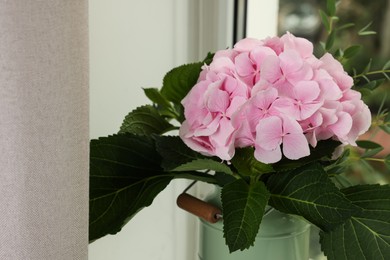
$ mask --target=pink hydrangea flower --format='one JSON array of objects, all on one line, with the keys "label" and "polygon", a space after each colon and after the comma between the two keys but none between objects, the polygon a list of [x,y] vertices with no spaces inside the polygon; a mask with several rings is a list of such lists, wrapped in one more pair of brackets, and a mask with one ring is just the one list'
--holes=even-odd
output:
[{"label": "pink hydrangea flower", "polygon": [[232,125],[230,118],[238,110],[240,106],[246,102],[248,95],[248,91],[246,85],[238,80],[225,74],[224,77],[215,81],[205,80],[198,82],[192,89],[185,99],[181,102],[185,108],[185,115],[186,119],[181,126],[179,134],[185,143],[192,149],[206,155],[213,156],[217,156],[224,160],[230,160],[234,154],[234,135],[235,129]]},{"label": "pink hydrangea flower", "polygon": [[294,160],[309,155],[311,147],[315,148],[319,140],[334,139],[344,144],[356,145],[357,137],[367,131],[371,123],[371,117],[369,109],[362,101],[359,93],[351,89],[354,81],[344,70],[341,64],[328,53],[318,59],[313,54],[313,45],[305,39],[287,33],[281,37],[276,37],[260,40],[248,38],[240,41],[231,49],[218,51],[210,65],[203,66],[198,82],[182,101],[185,111],[185,120],[180,129],[180,135],[184,142],[192,149],[206,155],[217,156],[223,160],[230,160],[234,155],[235,147],[255,147],[255,159],[265,163],[275,163],[283,157]]}]

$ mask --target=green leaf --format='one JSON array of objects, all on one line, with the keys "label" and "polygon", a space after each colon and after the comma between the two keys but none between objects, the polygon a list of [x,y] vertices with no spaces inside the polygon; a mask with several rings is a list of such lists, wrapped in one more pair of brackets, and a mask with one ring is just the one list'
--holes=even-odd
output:
[{"label": "green leaf", "polygon": [[386,70],[390,68],[390,60],[388,60],[383,67],[382,70]]},{"label": "green leaf", "polygon": [[246,148],[236,149],[236,150],[235,154],[231,161],[233,165],[241,175],[251,176],[255,176],[260,175],[265,173],[269,173],[274,171],[272,165],[270,164],[265,164],[258,161],[254,158],[254,149],[250,147]]},{"label": "green leaf", "polygon": [[343,191],[346,197],[355,205],[363,209],[357,212],[343,224],[329,232],[320,232],[321,239],[320,240],[322,249],[329,260],[356,260],[361,259],[384,260],[390,256],[390,186],[367,185],[349,187]]},{"label": "green leaf", "polygon": [[371,26],[372,22],[369,23],[364,27],[360,30],[359,29],[358,35],[362,36],[376,34],[376,32],[374,31],[367,31],[367,29]]},{"label": "green leaf", "polygon": [[229,174],[224,173],[220,172],[216,172],[214,175],[214,177],[217,183],[220,187],[224,187],[224,186],[237,180],[235,177]]},{"label": "green leaf", "polygon": [[203,63],[199,62],[197,63],[189,64],[180,66],[173,69],[166,74],[163,80],[163,86],[161,90],[161,94],[168,100],[176,104],[180,104],[181,101],[187,94],[196,83],[198,79]]},{"label": "green leaf", "polygon": [[348,23],[343,25],[342,25],[337,28],[338,32],[339,31],[350,28],[356,25],[353,23]]},{"label": "green leaf", "polygon": [[374,80],[370,81],[366,84],[360,87],[361,88],[365,88],[371,90],[371,91],[374,90],[382,84],[385,80],[383,79],[377,79],[379,80]]},{"label": "green leaf", "polygon": [[269,194],[263,182],[255,182],[248,185],[243,179],[239,179],[234,182],[225,185],[222,190],[222,200],[224,223],[224,237],[231,253],[232,252],[249,248],[254,242],[259,229],[262,218],[269,196]]},{"label": "green leaf", "polygon": [[208,53],[204,60],[203,59],[203,63],[208,64],[206,65],[210,65],[210,64],[212,61],[215,54],[210,52],[208,52]]},{"label": "green leaf", "polygon": [[330,16],[334,16],[336,12],[336,1],[334,0],[327,0],[327,11]]},{"label": "green leaf", "polygon": [[390,134],[390,125],[388,124],[384,125],[381,125],[379,126],[382,130],[388,134]]},{"label": "green leaf", "polygon": [[339,189],[344,188],[350,187],[359,184],[353,179],[349,178],[343,174],[339,174],[332,177],[332,180]]},{"label": "green leaf", "polygon": [[386,112],[386,115],[383,120],[383,125],[382,123],[379,127],[388,134],[390,134],[390,112]]},{"label": "green leaf", "polygon": [[232,175],[233,173],[230,168],[226,164],[210,159],[196,159],[194,160],[189,162],[181,165],[171,170],[174,171],[188,171],[207,170],[211,170],[213,171],[226,173]]},{"label": "green leaf", "polygon": [[370,23],[360,30],[358,33],[359,37],[360,36],[375,35],[377,33],[374,31],[367,31],[368,27],[373,23],[371,21]]},{"label": "green leaf", "polygon": [[326,166],[325,169],[329,176],[332,177],[346,172],[346,170],[350,165],[349,161],[348,161],[350,153],[350,149],[345,149],[341,156],[335,161],[331,162],[330,165]]},{"label": "green leaf", "polygon": [[356,141],[357,145],[361,148],[366,149],[364,153],[360,156],[363,158],[365,158],[373,156],[383,150],[383,147],[380,145],[374,142],[366,140],[358,140],[360,141]]},{"label": "green leaf", "polygon": [[369,62],[368,62],[363,71],[362,74],[365,74],[369,72],[371,68],[372,62],[372,58],[370,58]]},{"label": "green leaf", "polygon": [[171,107],[171,105],[169,101],[163,96],[161,94],[157,88],[145,88],[143,89],[145,94],[152,102],[161,106],[165,108],[167,108]]},{"label": "green leaf", "polygon": [[366,150],[361,156],[363,158],[368,158],[373,156],[377,154],[382,151],[383,151],[383,147],[378,147],[378,148]]},{"label": "green leaf", "polygon": [[271,196],[269,203],[278,210],[287,213],[300,215],[312,223],[324,230],[330,230],[342,223],[352,215],[358,209],[347,200],[341,192],[337,189],[321,166],[317,163],[313,163],[292,171],[273,174],[266,184]]},{"label": "green leaf", "polygon": [[148,135],[151,134],[160,134],[165,132],[173,128],[173,126],[167,122],[164,118],[160,116],[157,110],[153,107],[149,105],[145,105],[137,108],[129,113],[125,118],[120,129],[119,133],[128,133]]},{"label": "green leaf", "polygon": [[333,46],[335,41],[336,31],[332,31],[328,37],[326,42],[325,45],[325,49],[329,51]]},{"label": "green leaf", "polygon": [[353,45],[349,47],[344,51],[344,53],[343,57],[347,59],[349,59],[353,57],[360,51],[362,46],[360,45]]},{"label": "green leaf", "polygon": [[213,157],[207,157],[201,154],[196,152],[188,147],[181,139],[179,136],[155,136],[156,140],[156,148],[159,153],[163,158],[162,163],[162,167],[167,171],[171,171],[185,164],[190,163],[199,159],[204,159],[213,160],[219,164],[221,163],[219,158]]},{"label": "green leaf", "polygon": [[358,32],[358,35],[363,36],[371,35],[375,35],[377,33],[374,31],[361,31],[363,32]]},{"label": "green leaf", "polygon": [[319,11],[319,12],[321,19],[322,22],[325,27],[325,28],[328,32],[329,34],[330,30],[330,24],[328,16],[324,11],[320,10]]},{"label": "green leaf", "polygon": [[219,184],[219,181],[215,176],[208,173],[196,171],[187,171],[183,172],[168,172],[176,179],[183,179],[194,180],[208,183],[213,184]]},{"label": "green leaf", "polygon": [[384,158],[384,162],[387,168],[390,170],[390,154],[388,155]]},{"label": "green leaf", "polygon": [[333,56],[338,59],[340,57],[344,55],[344,54],[343,50],[339,49],[337,49],[334,54]]},{"label": "green leaf", "polygon": [[383,148],[380,144],[367,140],[360,140],[356,141],[357,146],[361,148],[368,149],[374,149],[382,147]]},{"label": "green leaf", "polygon": [[357,90],[361,93],[363,97],[367,97],[371,95],[372,93],[373,92],[369,89],[365,88],[358,88]]},{"label": "green leaf", "polygon": [[279,171],[284,171],[288,170],[295,169],[309,163],[318,161],[323,158],[326,157],[330,158],[332,155],[334,151],[341,143],[337,141],[332,140],[328,139],[330,140],[325,140],[318,142],[317,146],[314,148],[310,147],[310,155],[297,160],[292,160],[285,158],[274,164],[273,165],[274,170],[278,172]]},{"label": "green leaf", "polygon": [[160,166],[161,160],[160,155],[156,152],[153,140],[145,136],[138,136],[130,134],[123,134],[97,139],[90,142],[90,189],[89,212],[89,241],[93,241],[108,234],[114,234],[120,231],[123,226],[128,222],[131,217],[144,207],[149,206],[158,193],[164,189],[173,177],[163,172]]}]

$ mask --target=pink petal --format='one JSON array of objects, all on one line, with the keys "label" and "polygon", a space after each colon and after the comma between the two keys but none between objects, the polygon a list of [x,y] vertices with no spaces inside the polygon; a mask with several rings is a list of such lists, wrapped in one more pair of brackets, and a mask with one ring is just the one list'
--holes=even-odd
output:
[{"label": "pink petal", "polygon": [[223,160],[229,160],[233,157],[234,153],[234,141],[233,134],[235,130],[232,126],[230,122],[231,121],[226,118],[222,118],[219,123],[219,126],[217,132],[209,137],[209,139],[211,144],[214,149],[215,155],[217,156]]},{"label": "pink petal", "polygon": [[256,144],[264,149],[269,150],[271,150],[275,149],[281,144],[282,140],[282,121],[279,117],[275,116],[271,116],[271,117],[261,119],[256,127]]},{"label": "pink petal", "polygon": [[193,105],[197,106],[201,106],[204,93],[205,93],[208,87],[211,82],[207,80],[203,80],[205,81],[201,81],[196,84],[187,95],[181,102],[181,104],[185,107],[187,107]]},{"label": "pink petal", "polygon": [[281,41],[279,37],[271,37],[273,38],[268,37],[268,38],[264,40],[264,46],[270,47],[273,51],[274,50],[277,55],[279,55],[284,49],[284,45]]},{"label": "pink petal", "polygon": [[221,89],[226,91],[232,96],[237,96],[248,97],[249,95],[249,90],[247,86],[243,82],[236,78],[231,76],[226,76],[222,84]]},{"label": "pink petal", "polygon": [[204,124],[195,128],[196,127],[192,126],[193,132],[193,136],[197,137],[202,136],[209,136],[213,134],[217,131],[221,117],[221,115],[220,115],[216,117],[208,124]]},{"label": "pink petal", "polygon": [[292,49],[298,51],[301,57],[306,58],[311,57],[313,54],[313,44],[309,41],[306,39],[298,37],[296,37],[290,33],[287,33],[281,37],[281,40],[284,44],[284,49],[287,50]]},{"label": "pink petal", "polygon": [[228,75],[232,75],[235,69],[235,66],[233,62],[230,58],[226,57],[219,57],[221,58],[213,59],[213,60],[209,67],[210,67],[210,70],[216,73],[224,73]]},{"label": "pink petal", "polygon": [[337,120],[337,116],[336,115],[337,109],[336,109],[321,107],[319,110],[322,115],[323,119],[323,125],[326,126],[334,124]]},{"label": "pink petal", "polygon": [[233,61],[234,59],[238,54],[238,52],[234,50],[230,49],[226,49],[224,50],[220,50],[216,52],[213,58],[214,59],[216,59],[222,57],[226,57]]},{"label": "pink petal", "polygon": [[259,46],[261,47],[257,47],[250,52],[249,55],[250,59],[256,64],[258,70],[259,70],[261,65],[266,57],[270,55],[275,56],[276,56],[276,53],[271,48],[263,46]]},{"label": "pink petal", "polygon": [[331,54],[327,53],[320,58],[320,59],[323,63],[320,68],[323,68],[333,77],[340,89],[345,90],[350,88],[353,84],[353,79],[345,72],[343,67],[341,63],[334,58]]},{"label": "pink petal", "polygon": [[349,100],[360,100],[361,98],[361,93],[355,90],[349,89],[343,92],[343,94],[342,101]]},{"label": "pink petal", "polygon": [[290,99],[292,98],[283,97],[276,100],[275,101],[272,106],[273,108],[282,113],[295,119],[298,119],[300,116],[300,112],[298,108],[294,103],[294,100]]},{"label": "pink petal", "polygon": [[245,77],[251,75],[253,75],[254,70],[254,66],[249,57],[249,53],[241,53],[235,57],[235,63],[237,72],[239,76]]},{"label": "pink petal", "polygon": [[303,133],[302,127],[300,125],[297,121],[290,117],[284,116],[283,117],[283,126],[282,135],[284,136],[288,134],[299,134]]},{"label": "pink petal", "polygon": [[260,79],[253,87],[251,91],[251,96],[257,95],[256,94],[260,91],[265,90],[269,88],[271,88],[274,86],[266,80],[262,79]]},{"label": "pink petal", "polygon": [[314,114],[322,106],[322,102],[313,102],[315,103],[302,104],[300,108],[300,113],[299,120],[304,120],[308,118]]},{"label": "pink petal", "polygon": [[230,161],[233,157],[235,153],[235,150],[233,145],[228,145],[230,146],[221,147],[217,147],[215,150],[215,155],[221,159],[226,161]]},{"label": "pink petal", "polygon": [[371,113],[367,106],[365,104],[361,111],[353,116],[353,124],[350,131],[347,136],[347,142],[352,145],[356,145],[356,142],[355,142],[359,135],[365,134],[364,133],[368,130],[371,125]]},{"label": "pink petal", "polygon": [[309,132],[305,134],[305,136],[308,142],[311,146],[315,148],[318,142],[317,141],[316,131],[314,130],[311,132]]},{"label": "pink petal", "polygon": [[240,127],[236,132],[235,135],[235,146],[238,147],[243,147],[254,146],[255,141],[254,136],[255,135],[251,132],[247,121],[242,121]]},{"label": "pink petal", "polygon": [[231,137],[232,134],[235,130],[230,121],[230,120],[225,117],[224,117],[219,121],[219,125],[218,129],[210,138],[211,143],[216,147],[225,146],[232,142]]},{"label": "pink petal", "polygon": [[234,113],[236,113],[240,110],[241,106],[248,100],[246,98],[239,96],[234,96],[230,103],[230,105],[226,111],[226,116],[228,117],[232,117]]},{"label": "pink petal", "polygon": [[255,148],[254,157],[259,161],[263,163],[268,163],[266,164],[278,162],[282,157],[280,146],[279,146],[272,150],[265,150],[259,146],[255,146]]},{"label": "pink petal", "polygon": [[280,79],[282,75],[282,71],[281,73],[279,58],[275,56],[269,56],[267,57],[266,57],[262,65],[261,66],[260,74],[260,78],[267,81],[271,83],[273,83]]},{"label": "pink petal", "polygon": [[211,89],[206,93],[207,97],[207,103],[206,105],[210,112],[216,112],[225,113],[225,112],[229,105],[230,101],[229,98],[230,100],[229,94],[225,91],[224,91],[217,89]]},{"label": "pink petal", "polygon": [[313,100],[317,99],[320,93],[320,89],[318,83],[314,81],[300,81],[294,86],[293,91],[296,99],[305,102],[313,101]]},{"label": "pink petal", "polygon": [[293,160],[301,158],[310,154],[310,152],[307,140],[303,133],[302,129],[298,122],[292,119],[287,117],[283,117],[283,154],[288,158]]},{"label": "pink petal", "polygon": [[314,74],[313,70],[308,63],[304,63],[302,67],[299,69],[295,71],[292,71],[286,74],[286,79],[287,77],[288,81],[295,85],[299,82],[302,81],[312,80]]},{"label": "pink petal", "polygon": [[294,160],[310,155],[310,151],[309,147],[308,142],[303,133],[291,133],[293,134],[285,135],[283,138],[283,154],[288,158]]},{"label": "pink petal", "polygon": [[286,80],[286,79],[284,76],[280,78],[279,81],[275,82],[273,85],[278,91],[279,96],[282,97],[293,97],[293,86],[290,82]]},{"label": "pink petal", "polygon": [[338,112],[337,114],[337,118],[338,118],[337,122],[333,124],[328,127],[337,137],[341,139],[345,139],[345,138],[350,131],[353,123],[352,118],[349,113],[343,112]]},{"label": "pink petal", "polygon": [[321,91],[321,97],[322,99],[333,100],[337,100],[341,98],[342,96],[342,91],[333,79],[325,70],[321,69],[315,72],[315,74],[314,78],[319,84]]},{"label": "pink petal", "polygon": [[280,66],[282,69],[284,75],[295,72],[301,69],[303,65],[303,60],[295,50],[285,50],[284,52],[279,55],[280,62]]},{"label": "pink petal", "polygon": [[265,90],[260,91],[254,96],[252,98],[252,104],[261,109],[266,110],[270,108],[271,104],[275,101],[278,96],[278,91],[274,88],[270,88]]},{"label": "pink petal", "polygon": [[234,45],[234,49],[235,51],[244,52],[248,52],[255,48],[256,46],[260,46],[264,43],[260,40],[252,38],[245,38],[241,40]]},{"label": "pink petal", "polygon": [[264,118],[264,114],[260,109],[253,105],[254,104],[249,103],[246,107],[244,113],[246,121],[248,122],[248,126],[250,130],[251,131],[255,132],[256,131],[256,127],[260,120],[260,119]]},{"label": "pink petal", "polygon": [[208,156],[213,156],[214,154],[213,150],[211,146],[207,140],[207,138],[201,138],[197,139],[192,137],[190,128],[186,121],[184,121],[181,126],[179,131],[179,135],[183,141],[187,146],[193,150],[201,153]]}]

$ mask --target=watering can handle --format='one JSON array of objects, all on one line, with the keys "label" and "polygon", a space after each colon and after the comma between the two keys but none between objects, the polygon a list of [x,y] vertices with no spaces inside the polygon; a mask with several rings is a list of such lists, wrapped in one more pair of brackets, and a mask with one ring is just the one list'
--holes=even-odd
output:
[{"label": "watering can handle", "polygon": [[203,219],[208,222],[213,223],[215,223],[222,219],[222,210],[217,207],[211,204],[201,200],[193,196],[186,193],[183,193],[178,196],[177,200],[177,204],[180,208],[193,214]]}]

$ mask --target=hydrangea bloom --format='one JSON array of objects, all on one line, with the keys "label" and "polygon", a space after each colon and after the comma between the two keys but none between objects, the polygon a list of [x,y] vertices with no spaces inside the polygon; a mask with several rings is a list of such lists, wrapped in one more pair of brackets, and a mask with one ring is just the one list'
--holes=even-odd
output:
[{"label": "hydrangea bloom", "polygon": [[233,49],[217,51],[210,66],[204,65],[198,81],[182,102],[185,109],[185,120],[180,129],[180,136],[190,148],[208,156],[217,156],[223,160],[230,160],[234,155],[235,147],[255,147],[255,159],[265,163],[274,163],[280,160],[283,156],[295,160],[310,154],[310,146],[315,148],[318,141],[332,138],[346,144],[355,145],[357,137],[367,131],[371,122],[371,115],[367,106],[363,103],[359,92],[352,90],[353,80],[344,70],[341,64],[328,53],[319,59],[313,55],[313,45],[308,41],[288,33],[282,36],[260,40],[247,38],[238,42]]}]

